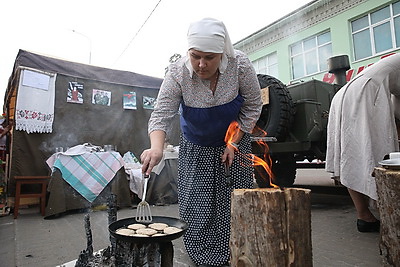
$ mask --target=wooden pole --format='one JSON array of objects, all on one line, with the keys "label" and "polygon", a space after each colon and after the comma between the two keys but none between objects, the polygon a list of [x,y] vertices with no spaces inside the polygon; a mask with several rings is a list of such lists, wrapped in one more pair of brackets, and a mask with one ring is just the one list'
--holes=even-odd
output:
[{"label": "wooden pole", "polygon": [[285,189],[260,188],[258,189],[240,189],[234,190],[232,194],[231,213],[231,236],[230,240],[231,256],[231,266],[245,267],[256,266],[299,266],[303,267],[312,266],[311,221],[310,190],[304,189],[289,188]]},{"label": "wooden pole", "polygon": [[384,266],[400,266],[400,170],[392,170],[381,168],[375,168],[374,172],[377,190],[378,198],[377,202],[381,221],[380,236],[380,243],[379,245]]}]

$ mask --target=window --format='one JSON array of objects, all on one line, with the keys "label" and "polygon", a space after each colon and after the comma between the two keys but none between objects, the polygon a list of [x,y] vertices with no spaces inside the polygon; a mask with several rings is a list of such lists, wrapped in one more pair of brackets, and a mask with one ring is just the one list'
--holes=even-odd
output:
[{"label": "window", "polygon": [[278,78],[278,67],[277,52],[270,54],[254,61],[252,62],[257,74],[267,74],[276,78]]},{"label": "window", "polygon": [[296,79],[312,74],[327,70],[327,60],[332,54],[332,48],[330,32],[326,32],[310,37],[294,44],[290,47],[290,51],[292,71],[292,78]]},{"label": "window", "polygon": [[400,46],[400,1],[368,14],[351,22],[352,37],[353,41],[355,60],[357,60],[372,56],[392,49]]}]

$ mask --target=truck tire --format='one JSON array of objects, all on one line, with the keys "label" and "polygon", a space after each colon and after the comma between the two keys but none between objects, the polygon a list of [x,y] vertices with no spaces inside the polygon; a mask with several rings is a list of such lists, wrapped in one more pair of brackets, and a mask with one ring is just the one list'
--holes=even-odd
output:
[{"label": "truck tire", "polygon": [[296,174],[296,162],[294,156],[294,154],[290,153],[278,153],[280,154],[271,155],[272,161],[272,171],[274,175],[273,183],[281,187],[289,187],[293,185],[295,180]]},{"label": "truck tire", "polygon": [[[279,80],[271,76],[262,74],[258,74],[257,76],[261,88],[269,87],[269,104],[263,105],[260,117],[256,124],[261,130],[265,131],[267,137],[275,137],[279,141],[284,141],[288,134],[295,114],[295,107],[287,87]],[[255,135],[260,136],[260,134],[256,131]]]},{"label": "truck tire", "polygon": [[270,187],[270,181],[274,184],[280,187],[289,187],[293,185],[295,180],[296,174],[296,162],[293,153],[280,153],[278,154],[270,155],[272,162],[272,172],[274,176],[271,181],[271,177],[268,174],[263,168],[259,166],[255,166],[255,179],[258,187],[262,188],[266,188]]}]

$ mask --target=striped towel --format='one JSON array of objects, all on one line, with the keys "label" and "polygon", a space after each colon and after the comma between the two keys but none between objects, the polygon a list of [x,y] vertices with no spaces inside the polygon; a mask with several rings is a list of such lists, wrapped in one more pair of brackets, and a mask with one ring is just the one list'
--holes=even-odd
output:
[{"label": "striped towel", "polygon": [[77,155],[71,156],[60,154],[54,162],[54,167],[59,169],[62,175],[63,179],[82,195],[85,198],[90,202],[93,202],[96,198],[113,178],[119,169],[125,164],[119,152],[103,152],[85,153],[81,155]]}]

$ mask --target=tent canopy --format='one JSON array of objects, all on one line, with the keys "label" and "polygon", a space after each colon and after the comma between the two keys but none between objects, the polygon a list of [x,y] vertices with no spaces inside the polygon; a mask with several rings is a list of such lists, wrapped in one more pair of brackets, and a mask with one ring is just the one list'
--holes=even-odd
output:
[{"label": "tent canopy", "polygon": [[[56,74],[53,129],[51,133],[29,133],[13,129],[10,146],[9,173],[12,182],[14,175],[47,175],[49,170],[45,162],[55,151],[55,147],[71,147],[79,144],[88,143],[101,146],[108,144],[117,146],[118,150],[122,155],[129,150],[139,157],[142,151],[150,146],[147,131],[148,120],[152,111],[151,107],[146,107],[145,99],[156,99],[162,79],[126,71],[115,70],[67,61],[20,50],[17,56],[11,76],[9,80],[4,103],[4,109],[9,119],[13,119],[15,115],[19,81],[23,69],[27,69]],[[69,82],[74,82],[83,86],[82,95],[83,103],[72,103],[67,101]],[[93,89],[106,91],[110,93],[111,99],[109,105],[93,104]],[[168,137],[167,142],[177,146],[179,139],[179,121],[177,117],[173,126],[173,130]],[[123,103],[123,99],[127,92],[132,93],[136,98],[136,109],[128,109]]]}]

